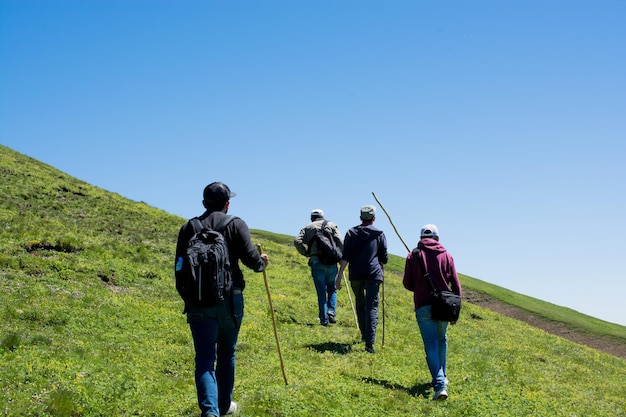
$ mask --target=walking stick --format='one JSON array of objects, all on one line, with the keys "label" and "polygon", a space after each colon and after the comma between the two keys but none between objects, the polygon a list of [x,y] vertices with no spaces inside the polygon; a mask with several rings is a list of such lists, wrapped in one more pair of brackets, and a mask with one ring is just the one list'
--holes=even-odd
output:
[{"label": "walking stick", "polygon": [[[278,353],[280,361],[281,369],[284,381],[287,386],[288,384],[287,378],[286,376],[282,354],[279,342],[278,334],[277,330],[275,317],[270,291],[269,284],[267,276],[265,269],[263,271],[263,275],[267,294],[269,303],[274,332]],[[261,244],[257,244],[257,249],[260,254],[263,253],[262,250]]]},{"label": "walking stick", "polygon": [[405,242],[400,235],[388,213],[380,201],[379,201],[374,192],[372,192],[372,194],[376,201],[380,206],[386,215],[394,230],[397,235],[406,248],[407,252],[411,252],[411,251],[408,246]]},{"label": "walking stick", "polygon": [[383,281],[381,285],[381,288],[383,292],[383,339],[380,345],[385,348],[385,283],[384,270],[383,272]]},{"label": "walking stick", "polygon": [[[396,234],[404,245],[408,252],[411,252],[408,246],[402,238],[392,220],[390,216],[382,204],[379,200],[374,192],[371,192],[374,198],[381,208],[386,215]],[[382,344],[384,347],[385,313],[385,308],[384,285],[384,281],[383,279],[382,288],[382,305],[383,315],[382,340]]]},{"label": "walking stick", "polygon": [[358,330],[360,331],[360,327],[358,321],[357,313],[350,294],[350,287],[349,289],[348,281],[344,273],[342,271],[342,275],[345,282],[346,288],[346,290],[351,306],[354,316],[357,329]]}]

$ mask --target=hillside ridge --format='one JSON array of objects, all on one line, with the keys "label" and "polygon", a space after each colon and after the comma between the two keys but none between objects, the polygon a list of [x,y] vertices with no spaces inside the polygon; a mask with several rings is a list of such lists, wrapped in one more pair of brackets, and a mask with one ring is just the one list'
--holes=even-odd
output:
[{"label": "hillside ridge", "polygon": [[524,322],[552,334],[582,345],[590,347],[621,358],[626,359],[626,343],[608,336],[604,337],[600,337],[596,335],[589,335],[575,329],[563,323],[547,319],[516,306],[502,302],[486,294],[475,291],[464,289],[464,300],[471,303],[491,310],[495,312]]},{"label": "hillside ridge", "polygon": [[[568,323],[547,318],[513,304],[502,301],[490,294],[469,287],[464,282],[464,299],[468,302],[491,310],[495,312],[524,322],[552,334],[583,345],[626,359],[626,338],[614,337],[610,334],[590,334],[575,328]],[[7,176],[23,175],[11,167],[11,163],[19,161],[31,167],[32,171],[26,174],[31,180],[36,177],[42,178],[48,175],[60,176],[56,179],[65,178],[65,185],[61,186],[62,191],[85,197],[83,191],[92,186],[34,158],[24,155],[0,144],[0,154],[10,163],[1,165],[0,170]],[[291,246],[293,236],[278,234],[272,232],[258,230],[264,235],[277,242]],[[387,269],[401,271],[403,267],[403,257],[392,255]],[[104,195],[108,195],[125,200],[124,197],[111,192],[93,187]],[[178,216],[166,214],[170,221]],[[147,205],[144,209],[152,209]]]},{"label": "hillside ridge", "polygon": [[[45,164],[0,146],[0,280],[3,290],[0,296],[0,400],[7,415],[69,416],[140,415],[191,417],[197,415],[193,369],[193,346],[173,280],[172,259],[177,232],[185,219],[83,182]],[[267,276],[246,271],[246,315],[239,340],[236,397],[243,415],[303,417],[333,415],[373,417],[414,415],[451,416],[485,415],[626,416],[625,360],[552,334],[510,316],[519,312],[493,301],[501,300],[601,338],[614,337],[626,343],[626,329],[461,274],[467,300],[460,323],[450,329],[450,358],[451,400],[434,404],[412,305],[412,295],[400,284],[405,258],[390,255],[383,306],[378,355],[367,354],[357,333],[347,291],[338,293],[338,324],[319,327],[309,266],[293,247],[293,236],[251,230],[253,240],[272,257]],[[275,315],[289,385],[281,378],[271,320]],[[270,288],[274,312],[268,315]]]}]

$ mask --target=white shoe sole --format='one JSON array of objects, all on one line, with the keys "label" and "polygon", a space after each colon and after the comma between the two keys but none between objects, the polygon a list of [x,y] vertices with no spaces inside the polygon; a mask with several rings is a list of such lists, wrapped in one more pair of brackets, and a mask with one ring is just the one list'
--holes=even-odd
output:
[{"label": "white shoe sole", "polygon": [[446,390],[444,388],[443,390],[436,392],[434,396],[433,397],[433,401],[444,400],[448,398],[448,395]]}]

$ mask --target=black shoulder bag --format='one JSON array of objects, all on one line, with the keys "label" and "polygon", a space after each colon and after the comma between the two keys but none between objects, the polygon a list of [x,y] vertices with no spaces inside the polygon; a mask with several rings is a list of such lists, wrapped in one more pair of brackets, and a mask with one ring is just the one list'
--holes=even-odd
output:
[{"label": "black shoulder bag", "polygon": [[448,291],[437,291],[433,285],[428,271],[421,253],[422,251],[418,249],[414,253],[417,257],[424,272],[424,276],[430,284],[432,290],[431,295],[431,300],[432,308],[431,315],[433,320],[456,322],[459,318],[461,307],[461,297],[450,290],[450,285],[446,282],[446,286],[448,287]]}]

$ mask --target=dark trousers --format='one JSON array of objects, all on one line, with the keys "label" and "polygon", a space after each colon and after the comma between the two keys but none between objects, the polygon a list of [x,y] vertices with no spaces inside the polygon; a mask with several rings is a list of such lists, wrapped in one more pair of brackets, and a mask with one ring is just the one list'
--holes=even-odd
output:
[{"label": "dark trousers", "polygon": [[378,314],[379,292],[382,281],[370,280],[351,280],[351,286],[355,296],[355,305],[362,339],[365,343],[367,348],[372,348],[374,344],[376,336],[376,330],[378,322]]}]

